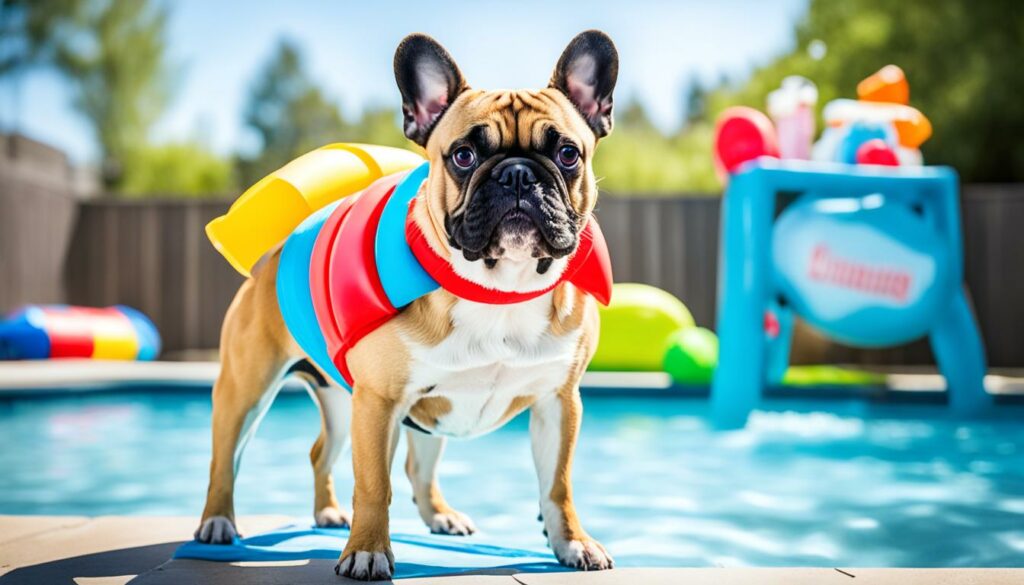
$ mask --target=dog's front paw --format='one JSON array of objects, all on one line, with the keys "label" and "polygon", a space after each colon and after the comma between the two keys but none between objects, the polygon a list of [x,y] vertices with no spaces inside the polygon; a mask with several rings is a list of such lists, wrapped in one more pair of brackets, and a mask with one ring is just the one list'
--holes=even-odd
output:
[{"label": "dog's front paw", "polygon": [[351,516],[345,511],[333,506],[328,506],[320,510],[315,513],[315,522],[317,527],[346,528],[351,527]]},{"label": "dog's front paw", "polygon": [[572,540],[555,543],[552,548],[558,561],[565,566],[585,571],[612,569],[615,561],[598,541],[591,539],[584,540]]},{"label": "dog's front paw", "polygon": [[394,572],[394,558],[389,548],[383,551],[345,551],[335,568],[335,574],[353,579],[370,581],[387,580],[391,578]]},{"label": "dog's front paw", "polygon": [[476,532],[475,526],[470,518],[466,515],[455,510],[450,510],[446,512],[441,512],[434,514],[428,523],[431,533],[440,534],[462,536],[467,536]]},{"label": "dog's front paw", "polygon": [[201,525],[194,534],[195,540],[208,544],[231,544],[238,534],[233,522],[228,518],[224,516],[212,516],[203,521]]}]

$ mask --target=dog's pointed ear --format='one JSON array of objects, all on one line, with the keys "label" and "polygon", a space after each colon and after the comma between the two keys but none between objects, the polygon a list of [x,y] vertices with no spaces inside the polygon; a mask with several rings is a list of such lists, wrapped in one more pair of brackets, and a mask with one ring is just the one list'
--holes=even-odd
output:
[{"label": "dog's pointed ear", "polygon": [[447,108],[461,92],[465,91],[468,87],[460,71],[449,53],[435,39],[423,34],[408,35],[399,45],[394,56],[394,70],[397,84],[403,100],[404,130],[407,137],[423,147],[426,143],[431,131]]},{"label": "dog's pointed ear", "polygon": [[612,117],[613,93],[617,78],[618,68],[618,53],[612,41],[605,33],[595,30],[588,30],[576,36],[565,49],[556,66],[549,85],[558,89],[570,99],[586,120],[598,138],[604,137],[611,131],[613,123]]}]

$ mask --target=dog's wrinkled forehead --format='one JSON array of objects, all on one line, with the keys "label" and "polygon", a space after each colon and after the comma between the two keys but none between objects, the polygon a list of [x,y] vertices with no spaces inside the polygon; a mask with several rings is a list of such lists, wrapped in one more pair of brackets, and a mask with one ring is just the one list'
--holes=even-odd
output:
[{"label": "dog's wrinkled forehead", "polygon": [[469,90],[460,95],[439,123],[427,145],[428,152],[438,149],[441,154],[448,154],[449,147],[461,140],[472,141],[473,145],[488,152],[517,152],[544,151],[559,139],[568,140],[580,149],[584,156],[592,152],[596,137],[570,101],[559,91],[547,88],[540,90],[495,91]]},{"label": "dog's wrinkled forehead", "polygon": [[[584,179],[589,158],[596,145],[596,136],[569,100],[559,91],[550,88],[540,90],[494,91],[467,90],[458,97],[433,131],[426,145],[428,156],[432,161],[440,161],[451,156],[452,151],[462,146],[471,146],[481,159],[497,156],[550,156],[559,146],[570,145],[578,149],[585,169],[578,177]],[[449,209],[459,204],[461,189],[446,189]],[[453,188],[464,182],[462,177],[449,175]]]}]

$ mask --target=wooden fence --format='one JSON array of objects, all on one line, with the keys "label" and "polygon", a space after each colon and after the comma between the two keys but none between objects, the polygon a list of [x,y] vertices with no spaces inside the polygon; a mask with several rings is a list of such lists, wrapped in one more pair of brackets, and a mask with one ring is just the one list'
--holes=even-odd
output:
[{"label": "wooden fence", "polygon": [[[169,350],[217,347],[220,321],[241,279],[207,242],[202,226],[227,209],[227,201],[152,201],[132,202],[101,200],[82,204],[66,261],[67,301],[91,305],[123,303],[140,308],[156,320]],[[718,197],[656,198],[607,198],[600,203],[598,215],[610,246],[617,281],[649,282],[684,299],[699,324],[709,327],[715,326],[719,205]],[[964,214],[967,285],[976,307],[992,365],[1024,367],[1024,190],[1019,186],[969,186],[964,193]],[[859,350],[817,342],[806,331],[800,337],[796,354],[801,361],[874,364],[931,363],[929,347],[923,342],[889,350]]]},{"label": "wooden fence", "polygon": [[72,169],[62,153],[39,143],[15,136],[0,135],[0,313],[26,302],[62,302],[66,296],[62,272],[67,249],[78,206],[72,195]]},{"label": "wooden fence", "polygon": [[[76,202],[68,196],[65,181],[54,179],[54,169],[41,173],[14,172],[0,159],[0,312],[26,302],[64,302],[99,306],[121,303],[136,307],[152,317],[162,333],[167,351],[217,347],[222,317],[242,279],[214,250],[204,235],[205,223],[227,210],[228,201],[161,200],[125,201],[106,199]],[[598,216],[610,246],[617,281],[647,282],[670,291],[685,301],[700,326],[715,326],[719,197],[605,197],[599,203]],[[1024,366],[1024,185],[973,185],[964,188],[963,199],[967,285],[975,304],[991,366]],[[932,363],[931,353],[923,342],[884,351],[853,350],[817,340],[805,333],[799,335],[796,353],[802,361],[883,364]]]},{"label": "wooden fence", "polygon": [[[168,351],[217,347],[221,319],[242,279],[210,245],[203,230],[206,223],[228,209],[229,201],[152,200],[130,201],[108,199],[82,202],[68,252],[66,266],[67,302],[98,306],[121,303],[136,307],[152,317],[158,325]],[[710,327],[714,320],[717,241],[719,205],[716,197],[676,199],[635,199],[608,198],[600,205],[599,218],[610,245],[617,280],[646,282],[670,290],[685,300],[699,322]]]},{"label": "wooden fence", "polygon": [[218,346],[220,325],[227,307],[243,280],[211,246],[204,232],[205,224],[227,210],[229,203],[225,201],[118,201],[106,200],[83,203],[71,242],[66,265],[67,301],[74,304],[101,306],[119,303],[137,308],[153,318],[161,333],[166,351],[214,348]]}]

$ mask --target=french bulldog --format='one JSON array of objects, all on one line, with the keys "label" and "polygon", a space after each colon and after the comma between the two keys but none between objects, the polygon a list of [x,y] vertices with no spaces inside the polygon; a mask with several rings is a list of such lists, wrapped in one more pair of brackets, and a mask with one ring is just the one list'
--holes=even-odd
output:
[{"label": "french bulldog", "polygon": [[[282,318],[275,291],[280,248],[267,255],[238,292],[225,317],[220,346],[222,368],[213,390],[213,451],[207,500],[195,538],[206,543],[230,543],[237,534],[233,505],[234,479],[244,447],[286,376],[297,376],[309,385],[320,407],[322,427],[310,454],[315,480],[314,516],[317,526],[351,526],[350,536],[336,568],[338,575],[365,580],[388,579],[395,566],[389,538],[390,470],[401,428],[407,426],[408,454],[405,466],[420,516],[433,533],[469,535],[476,531],[470,518],[448,505],[435,474],[447,437],[470,438],[497,429],[523,411],[529,410],[532,450],[540,488],[540,512],[550,545],[559,563],[586,571],[613,567],[613,557],[583,529],[573,503],[571,470],[582,410],[578,384],[598,342],[598,310],[593,295],[563,278],[599,195],[591,162],[598,142],[610,132],[619,57],[610,38],[600,31],[585,31],[572,40],[559,58],[548,86],[537,90],[489,91],[470,88],[450,54],[432,38],[421,34],[408,35],[398,46],[393,63],[401,96],[405,135],[425,150],[430,172],[414,199],[409,220],[458,276],[484,288],[503,293],[536,293],[521,302],[488,303],[464,299],[443,288],[420,297],[350,348],[345,363],[354,383],[351,395],[316,368],[293,340]],[[332,482],[331,468],[350,438],[355,482],[351,517],[340,504]]]}]

